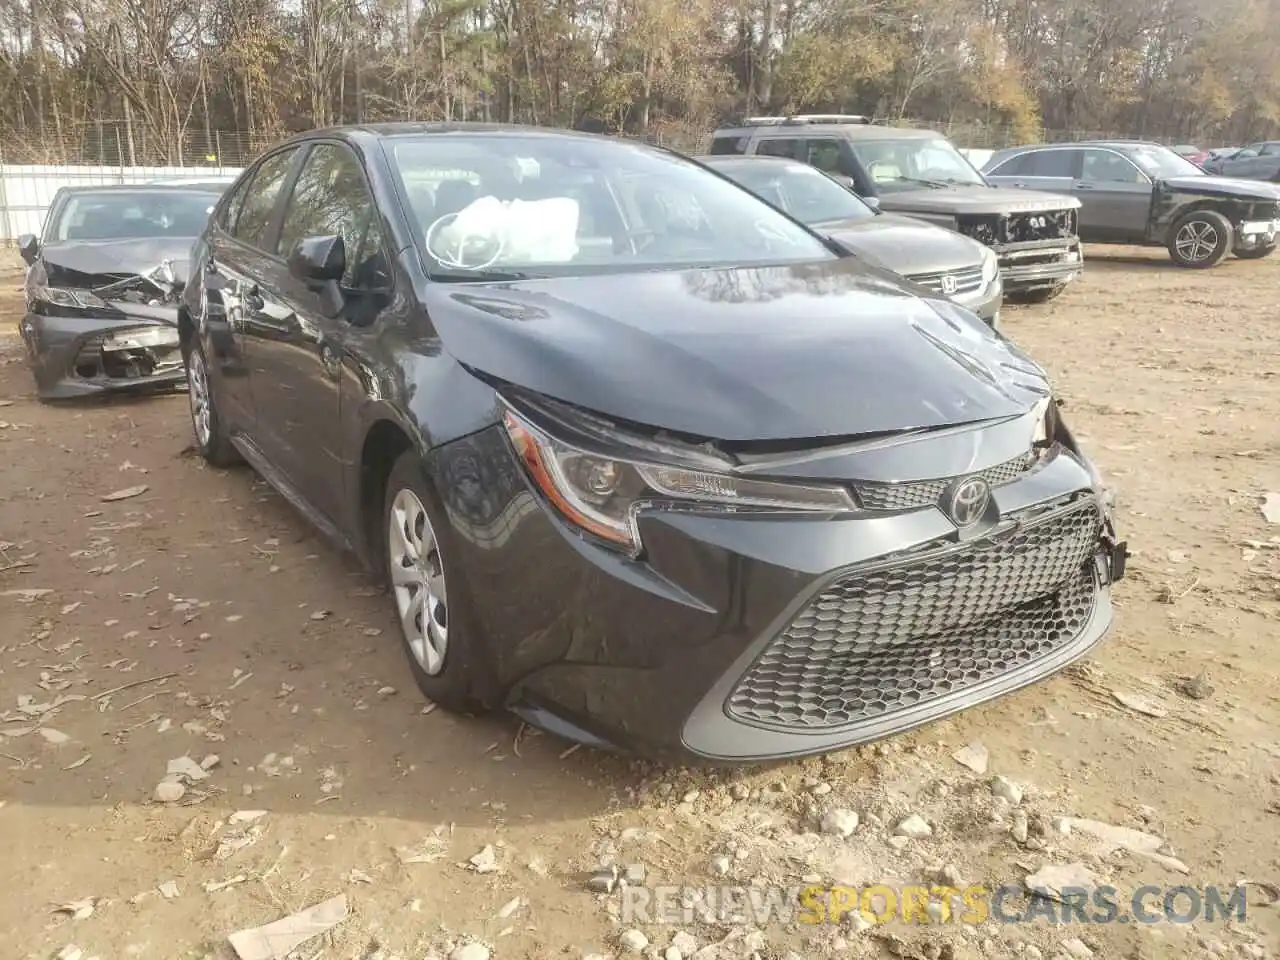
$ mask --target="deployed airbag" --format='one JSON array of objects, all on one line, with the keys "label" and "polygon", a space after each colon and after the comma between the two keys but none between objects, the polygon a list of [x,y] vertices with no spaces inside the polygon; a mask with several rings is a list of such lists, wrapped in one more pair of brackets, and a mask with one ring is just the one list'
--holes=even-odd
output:
[{"label": "deployed airbag", "polygon": [[426,234],[427,252],[443,266],[455,269],[482,270],[494,265],[567,263],[578,254],[577,238],[580,205],[571,198],[562,197],[531,201],[503,201],[489,195],[474,201],[458,213],[445,215],[432,223]]}]

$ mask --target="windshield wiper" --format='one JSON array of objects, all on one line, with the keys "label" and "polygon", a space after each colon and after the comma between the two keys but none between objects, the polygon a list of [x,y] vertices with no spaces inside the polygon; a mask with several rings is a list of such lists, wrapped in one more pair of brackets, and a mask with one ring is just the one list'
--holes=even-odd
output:
[{"label": "windshield wiper", "polygon": [[511,282],[534,279],[533,275],[527,273],[484,270],[478,271],[456,271],[452,272],[438,271],[429,272],[430,279],[437,282],[448,283],[486,283]]},{"label": "windshield wiper", "polygon": [[947,182],[922,178],[904,177],[899,176],[893,179],[897,182],[905,182],[923,185],[933,189],[943,189],[949,185]]}]

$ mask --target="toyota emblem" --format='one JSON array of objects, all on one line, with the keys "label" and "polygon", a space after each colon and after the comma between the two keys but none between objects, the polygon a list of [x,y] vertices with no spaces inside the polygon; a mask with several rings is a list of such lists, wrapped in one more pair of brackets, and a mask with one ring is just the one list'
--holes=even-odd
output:
[{"label": "toyota emblem", "polygon": [[944,275],[941,279],[941,287],[942,293],[949,296],[955,294],[958,286],[956,278],[951,275]]},{"label": "toyota emblem", "polygon": [[944,498],[944,510],[953,522],[960,527],[968,527],[980,520],[988,507],[991,493],[989,484],[980,477],[967,477],[959,480],[952,484]]}]

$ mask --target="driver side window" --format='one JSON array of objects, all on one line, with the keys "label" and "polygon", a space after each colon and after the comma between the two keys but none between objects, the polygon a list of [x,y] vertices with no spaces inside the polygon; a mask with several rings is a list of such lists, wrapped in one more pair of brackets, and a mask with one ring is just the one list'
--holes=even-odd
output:
[{"label": "driver side window", "polygon": [[346,256],[346,268],[341,285],[350,290],[385,289],[390,283],[389,265],[384,254],[380,219],[359,163],[347,148],[337,144],[321,143],[312,148],[297,178],[285,210],[276,252],[286,259],[300,241],[309,237],[335,235],[343,237]]},{"label": "driver side window", "polygon": [[1146,178],[1130,161],[1116,153],[1105,150],[1086,150],[1083,154],[1083,161],[1081,179],[1085,181],[1096,182],[1139,184],[1147,182]]},{"label": "driver side window", "polygon": [[807,158],[802,156],[808,164],[829,174],[852,176],[849,165],[844,158],[842,141],[831,138],[809,139],[804,142],[803,149],[807,154]]}]

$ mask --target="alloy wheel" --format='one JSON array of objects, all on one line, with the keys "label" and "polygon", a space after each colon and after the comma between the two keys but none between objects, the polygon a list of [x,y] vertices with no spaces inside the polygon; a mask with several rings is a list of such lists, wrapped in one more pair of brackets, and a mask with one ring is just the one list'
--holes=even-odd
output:
[{"label": "alloy wheel", "polygon": [[212,434],[212,420],[211,401],[207,373],[201,352],[198,348],[192,350],[189,356],[187,366],[188,392],[193,427],[198,442],[203,449],[209,446]]},{"label": "alloy wheel", "polygon": [[447,598],[445,574],[436,537],[426,510],[418,496],[410,489],[401,489],[394,497],[390,511],[388,544],[390,577],[404,638],[416,662],[429,675],[438,675],[443,669],[448,643]]},{"label": "alloy wheel", "polygon": [[1214,225],[1202,220],[1195,220],[1185,224],[1179,229],[1175,239],[1175,245],[1180,255],[1190,262],[1199,262],[1209,258],[1217,247],[1219,242],[1219,234]]}]

